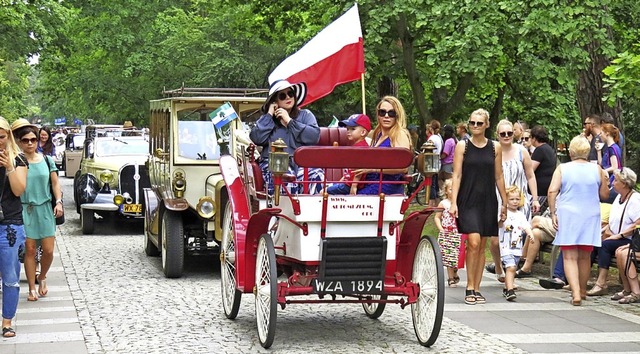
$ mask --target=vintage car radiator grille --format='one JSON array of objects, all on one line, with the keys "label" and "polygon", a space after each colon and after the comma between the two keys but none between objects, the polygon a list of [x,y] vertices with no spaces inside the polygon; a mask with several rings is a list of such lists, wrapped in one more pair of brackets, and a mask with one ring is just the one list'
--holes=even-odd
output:
[{"label": "vintage car radiator grille", "polygon": [[125,165],[120,171],[119,181],[120,193],[129,193],[132,199],[134,204],[144,204],[143,191],[144,188],[150,188],[150,182],[148,174],[148,168],[144,165]]},{"label": "vintage car radiator grille", "polygon": [[386,237],[342,237],[338,238],[326,238],[322,240],[322,259],[319,271],[319,279],[323,281],[329,281],[338,280],[342,281],[359,280],[371,280],[382,279],[385,273],[387,241]]}]

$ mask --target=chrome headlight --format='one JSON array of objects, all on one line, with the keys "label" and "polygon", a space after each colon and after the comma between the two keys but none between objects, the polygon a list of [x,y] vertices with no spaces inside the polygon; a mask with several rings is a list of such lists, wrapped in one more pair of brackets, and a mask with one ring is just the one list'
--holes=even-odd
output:
[{"label": "chrome headlight", "polygon": [[212,197],[208,196],[205,196],[200,198],[198,202],[196,208],[197,213],[198,212],[199,216],[205,219],[211,219],[215,214],[215,203]]},{"label": "chrome headlight", "polygon": [[184,192],[186,189],[187,182],[186,181],[186,175],[183,169],[176,169],[173,174],[172,188],[174,193],[175,197],[179,198],[183,198],[184,196]]},{"label": "chrome headlight", "polygon": [[114,180],[114,175],[112,171],[108,170],[104,170],[100,173],[99,177],[101,182],[107,184],[109,184],[113,182]]}]

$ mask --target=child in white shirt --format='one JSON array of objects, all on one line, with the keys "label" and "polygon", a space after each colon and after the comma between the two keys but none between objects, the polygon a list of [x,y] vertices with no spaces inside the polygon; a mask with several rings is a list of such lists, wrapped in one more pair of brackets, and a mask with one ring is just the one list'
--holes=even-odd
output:
[{"label": "child in white shirt", "polygon": [[524,200],[521,189],[514,185],[506,188],[507,204],[507,217],[505,221],[500,224],[499,233],[499,240],[501,260],[506,273],[505,286],[503,290],[503,294],[507,301],[513,301],[517,298],[514,288],[514,281],[519,260],[522,255],[522,249],[524,242],[526,236],[533,238],[531,227],[523,211],[520,209],[523,205]]}]

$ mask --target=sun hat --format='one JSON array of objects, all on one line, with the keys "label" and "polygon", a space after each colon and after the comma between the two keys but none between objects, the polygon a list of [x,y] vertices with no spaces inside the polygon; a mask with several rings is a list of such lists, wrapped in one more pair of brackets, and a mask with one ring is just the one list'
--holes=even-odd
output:
[{"label": "sun hat", "polygon": [[28,120],[23,118],[20,118],[16,120],[11,124],[11,130],[14,131],[15,131],[21,128],[29,126],[38,128],[33,124],[31,124]]},{"label": "sun hat", "polygon": [[275,95],[280,91],[290,87],[293,89],[296,100],[296,106],[300,106],[304,101],[306,97],[307,89],[306,83],[302,82],[300,83],[292,84],[286,80],[275,80],[271,85],[269,91],[269,95],[265,103],[262,107],[262,111],[265,113],[268,112],[268,105],[272,102]]},{"label": "sun hat", "polygon": [[124,122],[123,127],[125,129],[129,128],[133,128],[134,127],[131,121],[128,120]]},{"label": "sun hat", "polygon": [[371,123],[370,119],[367,115],[363,114],[354,114],[348,118],[339,122],[338,125],[341,127],[351,127],[360,126],[369,131],[371,130]]}]

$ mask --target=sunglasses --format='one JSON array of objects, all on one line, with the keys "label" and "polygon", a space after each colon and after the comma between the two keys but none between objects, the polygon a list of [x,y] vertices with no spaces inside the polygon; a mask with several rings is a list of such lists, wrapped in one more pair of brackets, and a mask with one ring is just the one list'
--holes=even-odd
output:
[{"label": "sunglasses", "polygon": [[484,124],[484,122],[480,121],[468,121],[468,125],[471,126],[482,127]]},{"label": "sunglasses", "polygon": [[286,97],[293,98],[295,95],[293,91],[293,90],[289,90],[286,92],[280,92],[277,97],[280,100],[284,100],[288,98]]},{"label": "sunglasses", "polygon": [[387,111],[383,109],[378,109],[377,113],[379,117],[384,117],[387,115],[391,118],[396,118],[397,116],[397,114],[395,110],[391,110]]},{"label": "sunglasses", "polygon": [[514,131],[509,131],[505,132],[501,132],[500,131],[499,136],[504,138],[505,137],[512,137],[514,133],[512,132]]},{"label": "sunglasses", "polygon": [[25,144],[34,144],[39,140],[36,138],[23,138],[19,140]]},{"label": "sunglasses", "polygon": [[527,137],[523,137],[524,142],[525,141],[527,141],[531,138]]},{"label": "sunglasses", "polygon": [[590,125],[593,123],[589,122],[585,122],[584,121],[583,126]]}]

